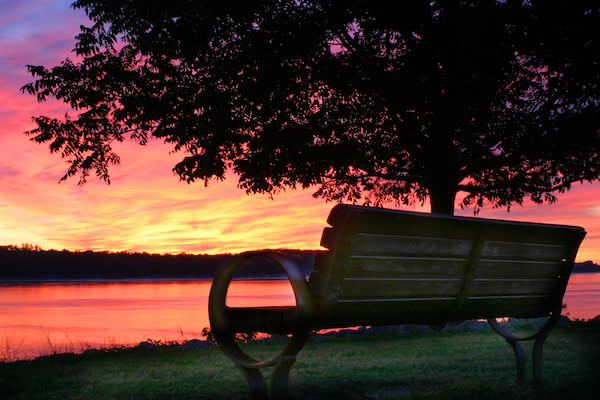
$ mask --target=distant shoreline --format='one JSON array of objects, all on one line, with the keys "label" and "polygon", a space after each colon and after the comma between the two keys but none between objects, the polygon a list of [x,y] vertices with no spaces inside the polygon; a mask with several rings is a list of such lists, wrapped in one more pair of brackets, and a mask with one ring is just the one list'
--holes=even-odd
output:
[{"label": "distant shoreline", "polygon": [[[211,282],[214,277],[149,277],[111,278],[81,278],[76,277],[72,278],[67,278],[13,279],[4,279],[0,278],[0,286],[6,285],[21,284],[48,283],[147,283],[190,282]],[[286,276],[245,276],[237,278],[234,280],[247,281],[263,281],[286,280]],[[600,271],[573,271],[572,274],[600,274]]]},{"label": "distant shoreline", "polygon": [[[189,277],[155,277],[141,278],[137,277],[135,278],[60,278],[54,279],[50,278],[38,279],[0,279],[0,285],[9,284],[47,283],[145,283],[162,282],[160,283],[173,282],[210,282],[214,279],[211,277],[201,277],[197,278]],[[241,277],[234,280],[247,281],[261,281],[282,280],[286,280],[286,276],[260,276],[256,277]]]},{"label": "distant shoreline", "polygon": [[[86,282],[97,281],[162,281],[175,280],[180,281],[211,280],[222,266],[234,262],[236,255],[232,254],[212,255],[193,255],[189,254],[169,255],[158,255],[139,253],[79,252],[59,251],[34,251],[9,248],[0,246],[0,282],[56,281],[61,282],[82,281]],[[274,263],[265,258],[256,257],[248,260],[238,272],[240,278],[249,279],[270,279],[284,277],[283,271]],[[293,250],[271,250],[291,259],[307,277],[314,266],[315,251]]]}]

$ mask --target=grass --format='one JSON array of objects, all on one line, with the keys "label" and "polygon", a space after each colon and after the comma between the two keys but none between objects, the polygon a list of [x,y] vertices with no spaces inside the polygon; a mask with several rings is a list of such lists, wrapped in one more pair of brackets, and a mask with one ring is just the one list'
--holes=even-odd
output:
[{"label": "grass", "polygon": [[[456,333],[436,333],[401,337],[383,334],[363,337],[334,337],[308,343],[300,354],[299,359],[292,370],[290,391],[294,398],[311,400],[334,399],[558,399],[566,398],[591,399],[597,395],[597,368],[600,361],[600,325],[588,323],[575,323],[568,327],[557,327],[552,331],[544,348],[544,385],[519,387],[515,383],[515,363],[512,351],[503,339],[491,331]],[[0,364],[0,399],[129,399],[248,399],[247,386],[238,370],[217,348],[182,350],[172,346],[163,346],[159,350],[147,351],[136,348],[86,352],[78,355],[44,357],[34,360]],[[275,345],[245,344],[255,354],[275,352]],[[525,348],[530,354],[531,345]],[[263,372],[269,376],[269,368]]]}]

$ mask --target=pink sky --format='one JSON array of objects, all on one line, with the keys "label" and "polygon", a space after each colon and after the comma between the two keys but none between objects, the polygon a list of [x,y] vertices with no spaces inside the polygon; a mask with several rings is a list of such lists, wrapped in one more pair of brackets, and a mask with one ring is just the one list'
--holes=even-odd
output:
[{"label": "pink sky", "polygon": [[[26,64],[54,66],[70,54],[80,24],[88,24],[84,14],[70,9],[71,1],[33,0],[7,0],[0,3],[0,245],[30,243],[49,249],[92,250],[211,253],[235,252],[260,248],[287,248],[318,249],[321,232],[332,204],[312,197],[312,190],[287,191],[271,199],[262,195],[248,196],[236,187],[237,179],[233,176],[223,182],[214,182],[207,187],[201,182],[189,185],[182,182],[170,171],[182,155],[169,154],[170,146],[155,142],[145,147],[126,142],[119,147],[122,164],[112,170],[112,184],[108,186],[92,177],[84,187],[78,187],[76,179],[57,184],[67,166],[58,155],[51,155],[46,145],[36,145],[22,133],[33,127],[31,117],[38,114],[59,115],[69,111],[67,107],[55,102],[38,104],[32,96],[20,94],[19,88],[31,80],[25,69]],[[594,260],[600,264],[600,183],[574,186],[553,205],[515,205],[508,214],[505,209],[483,209],[479,216],[506,219],[584,226],[588,233],[577,256],[577,261]],[[410,210],[429,211],[426,205],[404,208]],[[458,215],[473,215],[472,210],[458,210]]]}]

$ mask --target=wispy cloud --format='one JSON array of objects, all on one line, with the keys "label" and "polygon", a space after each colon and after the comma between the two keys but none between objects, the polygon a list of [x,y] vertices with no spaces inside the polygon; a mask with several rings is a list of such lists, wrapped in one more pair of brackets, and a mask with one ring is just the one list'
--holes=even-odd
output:
[{"label": "wispy cloud", "polygon": [[[589,207],[587,211],[588,211],[589,215],[594,216],[600,217],[600,205],[596,205]],[[598,201],[600,201],[599,199]]]},{"label": "wispy cloud", "polygon": [[19,171],[16,169],[12,167],[8,166],[4,166],[0,165],[0,178],[4,176],[15,176],[19,175]]}]

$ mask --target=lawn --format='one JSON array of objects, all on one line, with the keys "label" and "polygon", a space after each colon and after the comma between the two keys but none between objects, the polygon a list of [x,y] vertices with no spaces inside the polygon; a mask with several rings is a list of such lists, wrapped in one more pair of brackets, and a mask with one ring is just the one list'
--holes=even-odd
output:
[{"label": "lawn", "polygon": [[[300,354],[291,374],[291,395],[297,399],[563,399],[591,399],[597,397],[598,365],[600,358],[600,325],[591,323],[574,323],[567,327],[557,327],[551,333],[544,348],[544,383],[540,388],[531,384],[521,387],[515,385],[515,360],[511,349],[502,338],[490,331],[416,334],[407,335],[381,334],[359,337],[318,337],[311,339]],[[157,399],[248,399],[247,386],[238,370],[217,348],[180,349],[175,346],[164,346],[156,350],[144,350],[140,348],[89,351],[83,354],[46,357],[34,360],[0,364],[0,399]],[[280,345],[266,344],[248,344],[247,349],[255,354],[274,353]],[[531,345],[525,349],[530,353]]]}]

